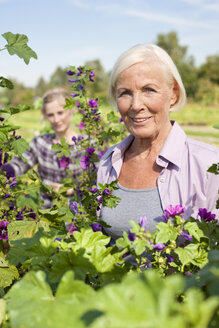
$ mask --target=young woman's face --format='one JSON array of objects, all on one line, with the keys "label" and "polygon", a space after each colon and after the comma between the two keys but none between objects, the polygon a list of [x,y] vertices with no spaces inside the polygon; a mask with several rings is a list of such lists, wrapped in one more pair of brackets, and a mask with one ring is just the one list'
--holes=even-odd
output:
[{"label": "young woman's face", "polygon": [[51,124],[51,128],[57,133],[62,133],[68,130],[68,129],[71,125],[71,120],[72,112],[69,110],[64,109],[64,104],[66,104],[59,101],[61,100],[56,99],[55,100],[47,104],[46,103],[44,118],[48,120]]},{"label": "young woman's face", "polygon": [[173,86],[171,87],[166,73],[163,67],[159,64],[151,63],[149,64],[142,62],[133,65],[124,70],[119,76],[116,85],[116,97],[117,105],[123,120],[129,132],[138,138],[144,138],[153,139],[160,135],[165,134],[166,129],[170,126],[169,112],[170,108],[177,100],[177,93]]}]

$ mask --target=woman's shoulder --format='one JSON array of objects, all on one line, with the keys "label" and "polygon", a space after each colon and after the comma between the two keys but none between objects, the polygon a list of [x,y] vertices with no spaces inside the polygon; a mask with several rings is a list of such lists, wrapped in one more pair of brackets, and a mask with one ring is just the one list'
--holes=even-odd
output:
[{"label": "woman's shoulder", "polygon": [[200,164],[202,167],[203,163],[207,168],[213,164],[215,164],[219,162],[219,148],[215,146],[190,138],[187,138],[187,146],[190,159],[191,158],[198,164],[196,165]]},{"label": "woman's shoulder", "polygon": [[39,147],[51,147],[51,144],[53,144],[53,140],[55,135],[53,134],[45,133],[47,134],[41,134],[36,136],[31,140],[30,145],[30,146],[34,147],[34,146],[38,148]]},{"label": "woman's shoulder", "polygon": [[103,161],[110,157],[114,152],[118,152],[120,154],[124,153],[124,152],[130,144],[133,139],[133,136],[131,135],[129,135],[120,142],[116,144],[115,144],[108,149],[103,156],[102,155],[101,162],[103,159]]}]

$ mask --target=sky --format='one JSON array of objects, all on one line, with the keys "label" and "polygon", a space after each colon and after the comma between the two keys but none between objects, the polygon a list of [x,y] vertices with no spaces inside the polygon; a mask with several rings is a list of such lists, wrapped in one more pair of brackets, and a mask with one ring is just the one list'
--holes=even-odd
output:
[{"label": "sky", "polygon": [[194,56],[196,66],[201,65],[209,55],[219,54],[219,0],[0,0],[0,49],[4,48],[7,42],[1,35],[7,32],[25,34],[29,40],[28,44],[37,54],[38,60],[31,58],[28,66],[17,56],[10,56],[6,50],[0,52],[0,75],[9,78],[13,78],[27,86],[34,86],[42,76],[47,82],[58,66],[64,68],[72,65],[76,66],[83,65],[87,60],[100,59],[105,71],[110,71],[121,53],[136,44],[143,43],[155,43],[159,34],[166,34],[172,31],[177,33],[180,45],[188,46],[188,55]]}]

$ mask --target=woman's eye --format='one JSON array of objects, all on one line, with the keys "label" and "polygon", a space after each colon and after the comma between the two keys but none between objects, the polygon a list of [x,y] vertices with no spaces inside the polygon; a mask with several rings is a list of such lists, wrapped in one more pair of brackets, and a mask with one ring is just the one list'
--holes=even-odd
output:
[{"label": "woman's eye", "polygon": [[120,97],[124,95],[130,95],[130,91],[129,90],[125,90],[123,91],[118,93],[119,98]]},{"label": "woman's eye", "polygon": [[155,92],[155,90],[154,89],[149,87],[145,87],[144,90],[145,91],[149,93]]}]

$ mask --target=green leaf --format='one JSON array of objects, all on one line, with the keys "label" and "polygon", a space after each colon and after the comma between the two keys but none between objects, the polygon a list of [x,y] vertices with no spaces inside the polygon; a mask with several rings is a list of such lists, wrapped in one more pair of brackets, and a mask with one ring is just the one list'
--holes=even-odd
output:
[{"label": "green leaf", "polygon": [[73,298],[76,302],[76,300],[80,302],[85,301],[94,294],[94,290],[88,285],[81,281],[77,280],[74,279],[74,272],[72,271],[67,271],[63,276],[57,290],[56,294],[56,298],[62,300],[62,302],[65,298],[67,300]]},{"label": "green leaf", "polygon": [[189,263],[191,263],[194,258],[196,258],[198,251],[198,249],[199,245],[195,244],[190,244],[182,248],[179,247],[175,249],[175,253],[179,256],[179,260],[180,260],[183,266],[184,266]]},{"label": "green leaf", "polygon": [[19,274],[17,268],[13,265],[8,265],[8,267],[0,268],[0,287],[6,288],[7,287],[11,285],[13,281],[19,278]]},{"label": "green leaf", "polygon": [[16,140],[14,140],[12,144],[12,148],[13,147],[16,154],[20,157],[21,157],[25,150],[29,150],[30,148],[30,147],[27,141],[22,138]]},{"label": "green leaf", "polygon": [[9,89],[13,89],[14,87],[13,83],[9,80],[8,79],[3,77],[4,76],[0,76],[0,87],[5,87]]},{"label": "green leaf", "polygon": [[186,229],[190,235],[196,239],[198,241],[200,241],[200,238],[203,237],[204,237],[203,231],[199,228],[197,223],[195,222],[188,222],[184,225],[184,229]]},{"label": "green leaf", "polygon": [[219,163],[215,164],[217,163],[213,164],[207,171],[213,173],[217,175],[218,173],[219,175]]},{"label": "green leaf", "polygon": [[156,243],[166,243],[169,241],[171,241],[176,240],[176,239],[178,235],[176,228],[173,226],[170,220],[169,219],[167,223],[161,222],[156,225],[157,228]]},{"label": "green leaf", "polygon": [[15,54],[21,58],[23,59],[26,64],[29,64],[30,58],[34,58],[37,59],[37,55],[36,54],[27,44],[29,40],[28,39],[26,35],[20,34],[14,34],[10,32],[8,32],[1,35],[7,40],[8,44],[4,46],[6,47],[10,55],[14,55]]},{"label": "green leaf", "polygon": [[[66,284],[68,280],[69,290],[73,292],[73,286],[77,287],[77,282],[74,281],[68,273],[63,277],[57,297],[54,296],[50,287],[46,280],[45,272],[39,271],[37,272],[32,272],[28,273],[10,289],[5,298],[7,302],[7,310],[9,315],[11,328],[16,328],[20,327],[29,328],[37,328],[41,327],[46,328],[56,328],[71,327],[84,328],[86,327],[80,318],[85,310],[83,304],[79,303],[83,300],[83,296],[76,293],[71,295],[68,292]],[[89,287],[85,285],[84,289],[85,295],[90,300],[90,295],[88,291]]]},{"label": "green leaf", "polygon": [[9,242],[23,238],[29,238],[33,236],[36,231],[37,227],[37,222],[33,221],[14,221],[10,223],[7,228],[8,230],[8,234]]}]

